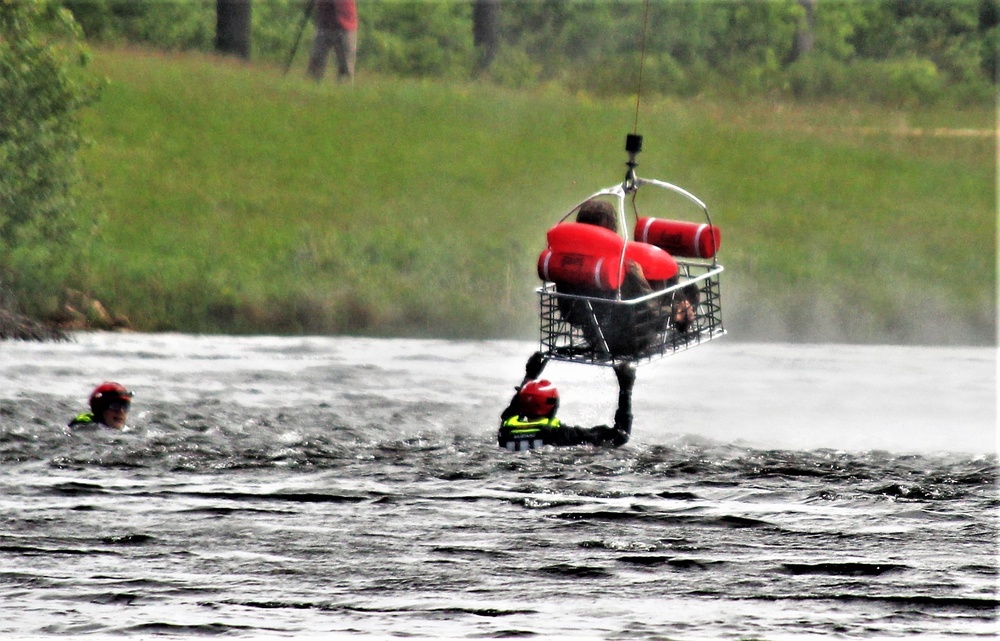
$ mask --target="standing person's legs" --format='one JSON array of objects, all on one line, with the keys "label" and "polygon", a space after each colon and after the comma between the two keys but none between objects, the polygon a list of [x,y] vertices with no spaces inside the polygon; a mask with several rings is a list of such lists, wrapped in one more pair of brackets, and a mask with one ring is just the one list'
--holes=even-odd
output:
[{"label": "standing person's legs", "polygon": [[338,61],[338,78],[342,81],[353,82],[355,66],[357,39],[357,32],[353,30],[338,30],[333,33],[332,42]]},{"label": "standing person's legs", "polygon": [[327,58],[330,48],[335,46],[335,34],[327,30],[321,28],[317,28],[315,40],[311,51],[307,70],[309,75],[317,81],[321,80],[325,74]]}]

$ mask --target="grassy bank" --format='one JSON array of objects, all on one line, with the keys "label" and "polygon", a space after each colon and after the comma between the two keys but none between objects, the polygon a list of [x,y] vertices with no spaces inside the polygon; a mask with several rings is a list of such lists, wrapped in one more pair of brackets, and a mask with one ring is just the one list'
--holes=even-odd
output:
[{"label": "grassy bank", "polygon": [[[279,70],[201,56],[118,50],[96,52],[94,68],[111,80],[100,102],[86,116],[86,131],[95,143],[84,156],[102,219],[78,277],[88,290],[141,329],[204,332],[358,333],[480,337],[534,336],[534,261],[558,215],[591,192],[622,180],[625,140],[635,117],[635,101],[598,101],[553,90],[519,93],[473,84],[400,81],[361,76],[354,87],[313,84]],[[724,234],[725,294],[730,332],[748,338],[857,341],[982,342],[992,340],[995,303],[995,136],[933,132],[936,128],[993,129],[993,106],[912,114],[842,105],[709,104],[693,100],[642,103],[638,129],[646,139],[638,174],[678,183],[706,201]]]}]

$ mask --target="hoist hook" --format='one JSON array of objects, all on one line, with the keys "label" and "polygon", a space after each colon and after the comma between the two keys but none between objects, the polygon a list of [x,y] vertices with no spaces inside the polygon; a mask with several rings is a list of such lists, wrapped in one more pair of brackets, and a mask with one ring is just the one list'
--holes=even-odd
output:
[{"label": "hoist hook", "polygon": [[623,186],[627,193],[637,190],[635,169],[638,165],[636,157],[642,148],[642,136],[637,134],[627,134],[625,149],[628,154],[629,159],[626,164],[628,168],[625,178]]}]

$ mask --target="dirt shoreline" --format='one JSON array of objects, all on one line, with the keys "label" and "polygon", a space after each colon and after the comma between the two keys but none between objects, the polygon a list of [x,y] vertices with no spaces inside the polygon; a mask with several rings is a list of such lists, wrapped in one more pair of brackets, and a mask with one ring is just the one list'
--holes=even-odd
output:
[{"label": "dirt shoreline", "polygon": [[4,307],[3,301],[0,301],[0,340],[49,341],[66,341],[70,338],[64,331],[37,321]]}]

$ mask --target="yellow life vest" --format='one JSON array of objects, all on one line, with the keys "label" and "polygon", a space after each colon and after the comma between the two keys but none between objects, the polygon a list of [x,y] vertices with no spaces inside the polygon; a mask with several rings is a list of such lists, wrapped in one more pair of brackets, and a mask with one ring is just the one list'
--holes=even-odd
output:
[{"label": "yellow life vest", "polygon": [[504,437],[503,447],[512,451],[522,451],[543,446],[544,441],[540,436],[541,429],[555,429],[561,426],[559,419],[554,417],[543,417],[531,419],[515,415],[506,419],[502,424],[501,431]]}]

